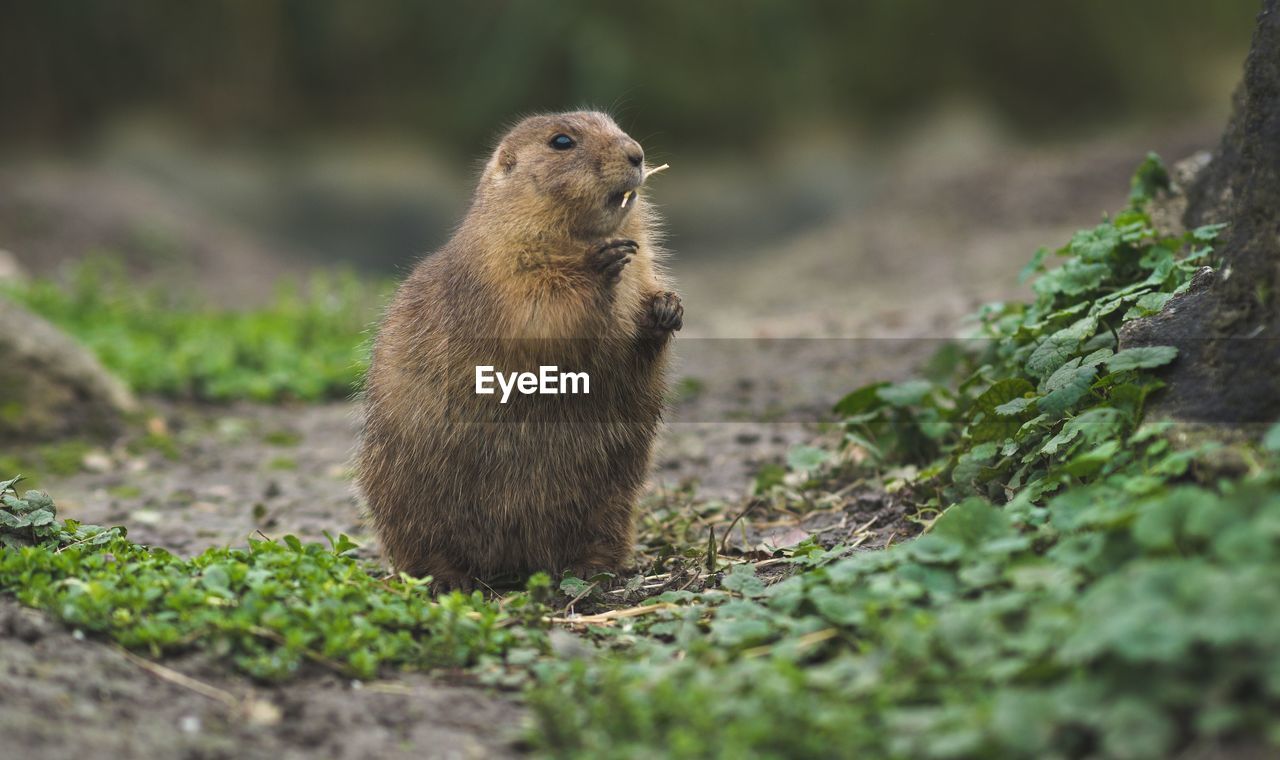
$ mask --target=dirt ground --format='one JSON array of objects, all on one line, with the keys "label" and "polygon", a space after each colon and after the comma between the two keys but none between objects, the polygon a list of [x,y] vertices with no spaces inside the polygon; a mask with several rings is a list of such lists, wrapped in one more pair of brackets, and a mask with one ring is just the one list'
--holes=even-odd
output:
[{"label": "dirt ground", "polygon": [[[139,659],[103,642],[87,639],[8,599],[0,602],[0,728],[8,748],[28,757],[53,758],[115,757],[124,758],[422,758],[487,758],[513,755],[521,712],[509,699],[472,688],[451,686],[423,674],[404,674],[392,681],[354,685],[319,673],[284,686],[263,688],[196,657],[164,663],[165,678],[139,664]],[[212,696],[172,681],[178,671],[198,680]]]},{"label": "dirt ground", "polygon": [[[89,639],[11,601],[0,601],[0,733],[45,757],[79,757],[90,749],[123,757],[499,757],[516,752],[522,710],[511,695],[468,685],[449,685],[423,674],[398,674],[389,682],[359,685],[319,671],[284,686],[259,686],[197,656],[162,665],[230,695],[220,700],[165,679],[108,643]],[[43,484],[58,497],[60,515],[96,524],[126,524],[131,540],[190,555],[212,546],[243,543],[248,536],[294,534],[306,540],[323,540],[323,533],[347,533],[363,545],[362,555],[377,557],[377,543],[363,523],[349,477],[348,458],[356,433],[356,406],[348,403],[291,407],[240,405],[225,408],[153,403],[153,419],[164,420],[179,454],[154,450],[131,453],[125,444],[88,454],[86,464],[97,469]],[[660,443],[651,494],[695,484],[700,498],[726,500],[736,514],[760,465],[781,460],[789,449],[823,434],[820,425],[802,420],[808,411],[792,409],[794,421],[714,421],[722,412],[722,398],[708,393],[677,405],[676,412],[700,421],[670,423]],[[882,494],[852,494],[846,508],[780,520],[762,510],[741,519],[725,542],[728,552],[751,551],[762,543],[787,545],[814,534],[829,544],[852,538],[860,528],[885,529],[862,537],[865,549],[883,545],[904,515]],[[826,357],[829,345],[804,346]],[[766,382],[764,396],[782,393]]]},{"label": "dirt ground", "polygon": [[[841,394],[869,381],[906,377],[944,337],[956,335],[961,317],[982,300],[1017,292],[1013,275],[1039,244],[1056,244],[1124,199],[1126,176],[1150,144],[1137,139],[1045,153],[1002,156],[996,153],[939,177],[911,160],[881,185],[876,196],[823,225],[757,251],[709,256],[675,268],[686,298],[687,327],[677,341],[676,400],[658,448],[649,498],[692,485],[699,497],[745,506],[755,473],[764,463],[781,461],[790,448],[831,434],[822,421]],[[423,675],[399,675],[389,682],[355,684],[320,672],[285,686],[262,687],[197,657],[165,662],[160,672],[104,642],[90,640],[8,600],[0,601],[0,734],[8,745],[42,757],[498,757],[517,753],[522,711],[513,696]],[[347,467],[357,428],[355,404],[211,407],[149,401],[153,426],[177,444],[173,451],[110,446],[90,453],[80,474],[43,480],[64,517],[129,528],[130,539],[187,555],[261,534],[320,540],[324,531],[349,534],[375,557],[376,541],[362,521]],[[818,534],[833,540],[867,532],[867,549],[891,540],[902,509],[887,495],[854,491],[842,508],[788,523],[766,515],[747,514],[728,545],[748,549],[764,540]],[[1191,132],[1164,138],[1166,154],[1210,138]],[[184,673],[214,691],[179,683]]]}]

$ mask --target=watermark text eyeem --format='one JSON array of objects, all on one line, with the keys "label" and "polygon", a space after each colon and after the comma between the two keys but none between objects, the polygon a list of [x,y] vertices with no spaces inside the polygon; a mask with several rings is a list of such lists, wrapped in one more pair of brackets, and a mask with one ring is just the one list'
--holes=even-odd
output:
[{"label": "watermark text eyeem", "polygon": [[477,365],[475,375],[475,394],[480,395],[496,395],[500,392],[500,404],[507,404],[513,391],[526,395],[590,394],[590,378],[587,372],[560,372],[557,365],[540,366],[538,372],[516,372],[504,373],[499,371],[492,365]]}]

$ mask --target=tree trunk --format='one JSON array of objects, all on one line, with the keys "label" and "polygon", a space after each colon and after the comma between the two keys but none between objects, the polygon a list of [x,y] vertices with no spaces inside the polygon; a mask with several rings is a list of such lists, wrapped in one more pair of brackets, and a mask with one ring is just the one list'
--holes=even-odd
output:
[{"label": "tree trunk", "polygon": [[1216,248],[1223,261],[1217,271],[1198,278],[1189,292],[1171,300],[1160,314],[1128,324],[1120,336],[1122,346],[1173,345],[1181,351],[1165,379],[1169,386],[1157,402],[1156,413],[1184,420],[1233,423],[1268,422],[1280,418],[1280,0],[1264,0],[1245,66],[1244,80],[1235,96],[1233,113],[1213,158],[1188,189],[1184,224],[1189,228],[1215,223],[1227,223]]}]

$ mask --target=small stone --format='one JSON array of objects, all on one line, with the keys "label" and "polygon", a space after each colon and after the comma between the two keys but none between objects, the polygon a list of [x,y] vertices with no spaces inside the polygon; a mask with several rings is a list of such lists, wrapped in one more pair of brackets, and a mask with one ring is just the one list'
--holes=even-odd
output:
[{"label": "small stone", "polygon": [[163,515],[156,510],[144,509],[132,511],[129,516],[131,521],[146,525],[157,525],[163,521]]},{"label": "small stone", "polygon": [[213,500],[220,500],[224,501],[235,497],[235,491],[231,486],[219,484],[208,487],[205,491],[206,498]]},{"label": "small stone", "polygon": [[113,469],[115,465],[111,457],[105,452],[95,448],[84,455],[81,463],[84,469],[90,472],[99,474],[107,472]]},{"label": "small stone", "polygon": [[8,634],[25,643],[31,644],[41,639],[48,632],[49,624],[42,614],[32,610],[22,609],[15,609],[6,617],[0,621],[0,630],[7,629]]},{"label": "small stone", "polygon": [[243,705],[244,716],[250,724],[256,726],[273,726],[279,724],[282,718],[282,712],[279,707],[270,701],[258,699],[247,699]]},{"label": "small stone", "polygon": [[6,250],[0,249],[0,281],[22,282],[26,280],[26,273],[16,256],[11,252]]}]

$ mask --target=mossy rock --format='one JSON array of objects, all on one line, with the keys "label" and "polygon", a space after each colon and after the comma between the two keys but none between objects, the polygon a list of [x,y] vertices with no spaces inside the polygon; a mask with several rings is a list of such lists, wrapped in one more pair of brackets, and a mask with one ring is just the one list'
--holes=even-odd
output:
[{"label": "mossy rock", "polygon": [[137,404],[130,392],[83,347],[50,323],[7,300],[0,298],[0,436],[30,440],[45,440],[68,435],[110,435],[117,432],[126,415],[136,410]]}]

